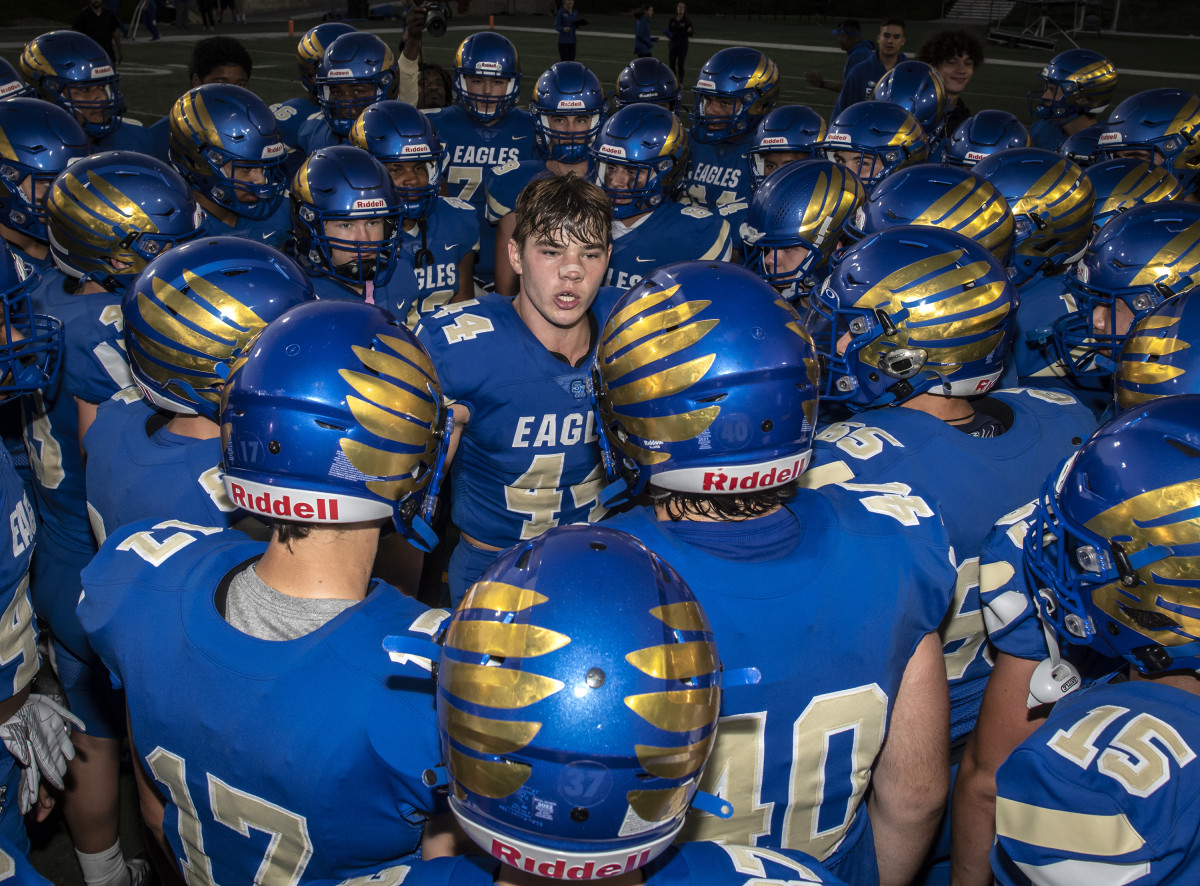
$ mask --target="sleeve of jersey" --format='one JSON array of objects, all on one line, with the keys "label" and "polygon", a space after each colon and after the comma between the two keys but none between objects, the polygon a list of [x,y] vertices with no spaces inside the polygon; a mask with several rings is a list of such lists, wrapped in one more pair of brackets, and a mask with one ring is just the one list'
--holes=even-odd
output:
[{"label": "sleeve of jersey", "polygon": [[1022,547],[1036,503],[1030,503],[1005,516],[995,525],[985,541],[980,557],[980,594],[985,625],[990,643],[1000,651],[1018,658],[1040,662],[1047,654],[1045,638],[1022,563]]},{"label": "sleeve of jersey", "polygon": [[480,227],[473,207],[458,198],[441,198],[455,208],[453,223],[450,227],[450,233],[449,241],[457,245],[455,253],[456,259],[461,259],[466,253],[480,251]]},{"label": "sleeve of jersey", "polygon": [[486,205],[486,216],[489,223],[495,226],[505,216],[514,211],[516,199],[521,188],[513,186],[520,175],[518,160],[510,160],[502,165],[493,167],[486,172],[485,179]]},{"label": "sleeve of jersey", "polygon": [[657,886],[709,886],[722,883],[755,884],[787,884],[797,886],[804,884],[822,884],[836,886],[845,882],[828,872],[817,860],[804,852],[788,849],[773,849],[703,842],[692,842],[679,845],[665,855],[662,863],[646,881]]},{"label": "sleeve of jersey", "polygon": [[[1164,882],[1153,871],[1154,856],[1163,854],[1158,838],[1140,833],[1116,797],[1091,789],[1091,781],[1077,777],[1080,770],[1045,745],[1047,733],[1041,729],[1010,756],[997,772],[996,838],[991,857],[996,882],[1005,886],[1032,884],[1086,884],[1090,886],[1126,886]],[[1115,790],[1123,790],[1115,780],[1111,781]]]},{"label": "sleeve of jersey", "polygon": [[93,403],[103,403],[120,390],[135,385],[125,357],[120,328],[120,305],[110,305],[91,313],[81,315],[68,322],[64,335],[65,365],[69,367],[65,385],[69,393],[78,398]]},{"label": "sleeve of jersey", "polygon": [[468,409],[474,411],[473,403],[476,395],[477,380],[472,368],[485,372],[490,360],[471,359],[472,355],[466,352],[472,340],[465,338],[476,324],[486,324],[490,332],[492,328],[489,320],[467,312],[477,302],[469,301],[452,306],[453,313],[444,309],[422,321],[417,331],[418,337],[429,353],[436,371],[444,399],[449,403],[461,403]]},{"label": "sleeve of jersey", "polygon": [[732,255],[733,244],[730,221],[723,219],[713,219],[719,224],[713,224],[709,231],[705,241],[710,244],[705,252],[697,256],[697,260],[704,261],[729,261]]}]

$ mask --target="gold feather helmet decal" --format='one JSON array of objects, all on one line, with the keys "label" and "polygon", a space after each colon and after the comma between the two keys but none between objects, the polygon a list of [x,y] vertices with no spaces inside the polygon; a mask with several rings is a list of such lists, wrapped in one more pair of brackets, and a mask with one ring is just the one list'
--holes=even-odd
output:
[{"label": "gold feather helmet decal", "polygon": [[852,219],[857,211],[866,202],[866,192],[859,178],[848,169],[839,165],[834,165],[819,173],[816,185],[812,190],[812,195],[804,209],[798,233],[800,237],[818,247],[823,255],[816,267],[823,267],[836,247],[846,222]]},{"label": "gold feather helmet decal", "polygon": [[95,264],[98,271],[111,268],[106,259],[116,260],[129,265],[134,273],[143,269],[147,261],[129,246],[122,247],[119,232],[160,233],[159,228],[153,218],[136,202],[120,190],[119,176],[107,177],[90,168],[85,171],[73,166],[57,176],[47,193],[46,206],[51,239],[60,241],[76,262]]},{"label": "gold feather helmet decal", "polygon": [[1183,321],[1190,295],[1186,294],[1167,301],[1153,312],[1140,319],[1132,328],[1123,346],[1114,381],[1114,398],[1119,411],[1162,397],[1182,393],[1192,393],[1200,378],[1185,378],[1193,369],[1195,354],[1188,336],[1183,333]]},{"label": "gold feather helmet decal", "polygon": [[198,172],[206,174],[210,171],[210,165],[201,154],[204,146],[220,144],[221,138],[215,131],[215,126],[206,106],[203,92],[197,88],[185,93],[173,104],[169,119],[170,144],[175,160],[185,166],[189,172]]},{"label": "gold feather helmet decal", "polygon": [[1189,291],[1200,281],[1200,220],[1196,220],[1174,236],[1139,270],[1130,283],[1132,287],[1151,286],[1166,286],[1174,295]]},{"label": "gold feather helmet decal", "polygon": [[1095,189],[1077,165],[1064,158],[1042,172],[1017,199],[1008,201],[1014,217],[1027,216],[1032,222],[1030,235],[1017,244],[1017,253],[1048,257],[1065,253],[1071,256],[1084,247],[1090,238],[1095,202]]},{"label": "gold feather helmet decal", "polygon": [[934,226],[959,233],[980,244],[1003,263],[1010,257],[1015,231],[1015,220],[1007,203],[991,184],[977,176],[967,175],[923,210],[914,215],[911,224]]},{"label": "gold feather helmet decal", "polygon": [[[1103,197],[1098,193],[1094,208],[1094,218],[1102,219],[1138,205],[1156,203],[1175,199],[1182,190],[1182,185],[1166,166],[1152,165],[1143,160],[1130,165],[1117,183]],[[1087,174],[1092,180],[1096,171],[1094,166]]]}]

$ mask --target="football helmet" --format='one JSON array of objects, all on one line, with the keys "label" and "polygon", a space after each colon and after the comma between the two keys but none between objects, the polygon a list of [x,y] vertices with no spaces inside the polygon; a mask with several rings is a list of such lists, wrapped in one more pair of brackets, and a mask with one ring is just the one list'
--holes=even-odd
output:
[{"label": "football helmet", "polygon": [[884,180],[872,191],[865,204],[846,229],[857,238],[893,227],[905,225],[928,225],[960,233],[983,246],[1003,265],[1007,265],[1012,256],[1015,228],[1013,215],[1004,197],[985,179],[966,168],[936,164],[919,164],[898,171]]},{"label": "football helmet", "polygon": [[[520,95],[521,75],[520,61],[516,48],[509,39],[494,31],[485,31],[471,35],[460,44],[454,60],[452,85],[455,102],[469,115],[479,120],[490,121],[503,116],[516,107]],[[508,81],[502,94],[473,91],[468,86],[467,79],[477,77]]]},{"label": "football helmet", "polygon": [[438,379],[428,354],[413,334],[399,321],[377,306],[342,300],[318,300],[296,305],[265,327],[247,353],[235,363],[223,393],[220,410],[225,488],[233,504],[266,517],[318,523],[349,523],[389,517],[408,539],[428,551],[436,541],[427,525],[444,466],[448,422]]},{"label": "football helmet", "polygon": [[279,208],[286,182],[285,163],[287,150],[281,138],[275,118],[263,100],[247,89],[232,84],[212,83],[193,88],[176,100],[169,117],[169,153],[171,160],[196,191],[219,205],[243,217],[259,220],[268,218]]},{"label": "football helmet", "polygon": [[68,276],[82,281],[95,281],[109,291],[119,295],[157,254],[200,235],[204,216],[196,204],[190,187],[173,167],[148,155],[129,151],[109,151],[76,160],[53,181],[46,198],[48,244],[57,267]]},{"label": "football helmet", "polygon": [[1100,162],[1085,169],[1084,174],[1091,182],[1097,196],[1093,216],[1093,230],[1098,230],[1109,220],[1122,212],[1135,206],[1173,200],[1182,193],[1182,185],[1165,167],[1153,165],[1144,160],[1132,158],[1120,158]]},{"label": "football helmet", "polygon": [[[624,218],[648,212],[664,201],[671,199],[680,185],[687,166],[688,152],[687,136],[676,115],[664,108],[650,104],[636,104],[622,108],[605,121],[590,150],[595,164],[595,183],[604,189],[612,201],[614,218]],[[615,167],[628,173],[628,180],[621,187],[613,179],[609,169]]]},{"label": "football helmet", "polygon": [[1129,331],[1120,354],[1114,378],[1114,400],[1118,410],[1124,410],[1163,396],[1200,393],[1200,294],[1193,290],[1167,300],[1138,320]]},{"label": "football helmet", "polygon": [[307,31],[300,41],[297,48],[297,61],[299,78],[302,85],[315,102],[317,100],[317,88],[315,80],[318,68],[326,49],[337,37],[356,30],[355,26],[342,22],[322,22]]},{"label": "football helmet", "polygon": [[[720,702],[721,670],[712,630],[699,603],[676,571],[632,536],[603,526],[561,526],[504,551],[474,584],[448,623],[437,670],[438,727],[450,786],[449,805],[466,833],[483,848],[510,865],[561,879],[599,879],[643,866],[665,850],[680,830],[716,736]],[[614,605],[603,589],[621,587],[621,605]],[[557,809],[558,813],[538,819],[529,809]]]},{"label": "football helmet", "polygon": [[978,162],[972,171],[988,181],[1006,199],[1014,216],[1016,233],[1012,266],[1013,283],[1019,285],[1038,279],[1077,259],[1086,247],[1090,237],[1095,196],[1092,186],[1080,167],[1065,158],[1037,148],[1017,148],[998,152]]},{"label": "football helmet", "polygon": [[765,490],[790,483],[804,471],[810,458],[816,419],[819,369],[812,341],[797,312],[770,285],[748,270],[728,263],[694,261],[658,267],[618,301],[601,332],[593,365],[593,383],[602,451],[609,476],[635,497],[649,484],[662,489],[695,493],[723,493]]},{"label": "football helmet", "polygon": [[427,218],[434,210],[437,204],[443,146],[429,118],[411,105],[395,100],[386,100],[368,107],[358,118],[351,130],[349,140],[351,144],[365,150],[386,166],[393,163],[423,163],[427,182],[423,185],[396,186],[401,203],[401,219]]},{"label": "football helmet", "polygon": [[826,157],[833,160],[836,153],[860,154],[857,164],[847,167],[862,180],[865,187],[869,190],[885,177],[898,169],[927,161],[928,143],[924,132],[911,113],[894,103],[871,100],[857,103],[842,111],[829,127],[822,148]]},{"label": "football helmet", "polygon": [[1082,260],[1065,278],[1066,288],[1075,298],[1075,310],[1056,319],[1054,326],[1055,348],[1064,365],[1076,375],[1110,374],[1115,356],[1127,337],[1129,326],[1166,300],[1200,285],[1200,204],[1173,202],[1134,207],[1111,220],[1093,237]]},{"label": "football helmet", "polygon": [[1176,88],[1160,88],[1143,91],[1127,98],[1116,107],[1110,116],[1104,131],[1099,138],[1098,151],[1105,159],[1127,151],[1148,151],[1153,155],[1146,158],[1153,163],[1164,165],[1188,188],[1192,187],[1200,176],[1200,96],[1192,92]]},{"label": "football helmet", "polygon": [[1117,86],[1117,71],[1111,61],[1100,53],[1092,50],[1075,48],[1059,53],[1037,74],[1043,85],[1041,90],[1027,93],[1030,117],[1065,121],[1085,113],[1094,116],[1104,113],[1112,99]]},{"label": "football helmet", "polygon": [[1066,137],[1058,148],[1057,153],[1073,161],[1082,168],[1087,168],[1096,162],[1099,145],[1099,140],[1106,128],[1107,123],[1096,123]]},{"label": "football helmet", "polygon": [[[776,104],[780,90],[780,76],[776,65],[764,52],[746,47],[736,46],[719,50],[704,64],[692,89],[694,100],[691,134],[698,142],[717,143],[754,130],[763,116]],[[718,109],[718,103],[729,107]]]},{"label": "football helmet", "polygon": [[315,80],[318,90],[318,98],[326,123],[337,136],[345,139],[361,111],[378,101],[396,98],[398,90],[398,73],[396,59],[388,45],[379,37],[367,32],[354,31],[337,37],[327,48],[318,66]]},{"label": "football helmet", "polygon": [[27,83],[14,66],[4,58],[0,56],[0,101],[20,97],[32,97],[36,94],[34,87]]},{"label": "football helmet", "polygon": [[765,155],[776,153],[789,153],[798,154],[800,159],[809,159],[820,156],[820,145],[826,134],[826,122],[815,110],[803,105],[778,106],[767,113],[756,130],[748,153],[750,166],[752,190],[757,190],[766,176]]},{"label": "football helmet", "polygon": [[899,62],[877,81],[871,96],[873,100],[889,102],[899,105],[913,115],[928,138],[937,138],[942,131],[946,110],[947,96],[943,81],[936,69],[924,62],[916,60],[907,60]]},{"label": "football helmet", "polygon": [[35,87],[40,98],[57,103],[75,115],[77,120],[94,141],[114,133],[121,126],[125,103],[119,88],[119,78],[105,50],[90,37],[76,31],[58,30],[41,35],[27,43],[18,61],[18,68],[24,79]]},{"label": "football helmet", "polygon": [[652,57],[634,59],[619,73],[613,103],[616,111],[630,104],[646,102],[666,105],[673,112],[678,112],[681,101],[681,89],[675,74],[666,63]]},{"label": "football helmet", "polygon": [[[865,189],[853,173],[830,160],[814,159],[791,163],[770,175],[752,197],[741,232],[746,264],[770,284],[792,298],[803,295],[820,283],[828,272],[830,259],[839,244],[845,224],[853,218],[866,199]],[[805,248],[809,251],[795,268],[789,268],[792,253],[781,255],[782,250]]]},{"label": "football helmet", "polygon": [[1100,428],[1045,484],[1025,538],[1023,561],[1041,618],[1062,639],[1108,657],[1124,659],[1144,673],[1176,669],[1200,670],[1200,625],[1195,616],[1195,593],[1200,580],[1200,521],[1196,506],[1200,473],[1200,395],[1183,395],[1157,399],[1125,412]]},{"label": "football helmet", "polygon": [[149,263],[124,294],[122,305],[126,354],[133,377],[148,401],[169,412],[204,416],[216,421],[222,388],[235,361],[246,353],[265,325],[286,310],[313,297],[312,283],[294,261],[265,243],[230,236],[197,239],[162,254]]},{"label": "football helmet", "polygon": [[[605,115],[604,92],[599,80],[586,66],[574,61],[559,61],[544,72],[538,80],[530,107],[537,145],[549,159],[568,164],[584,163],[587,159],[589,146],[599,131]],[[584,118],[588,128],[557,131],[550,124],[554,117]]]},{"label": "football helmet", "polygon": [[35,313],[31,293],[39,278],[35,270],[17,257],[4,242],[0,239],[0,301],[3,305],[4,337],[0,344],[0,403],[51,384],[60,368],[63,342],[63,325],[56,317]]},{"label": "football helmet", "polygon": [[1028,131],[1024,124],[1013,115],[1002,110],[984,110],[963,121],[951,135],[944,152],[944,160],[947,164],[971,167],[986,157],[1009,148],[1027,147],[1030,142]]},{"label": "football helmet", "polygon": [[[401,201],[385,167],[363,149],[349,145],[337,145],[313,151],[297,171],[291,183],[291,222],[297,256],[303,266],[320,269],[334,278],[359,286],[371,280],[376,285],[383,285],[391,278],[398,250],[397,235],[401,210]],[[382,222],[381,240],[352,240],[337,237],[327,232],[326,223],[379,218]],[[334,250],[346,254],[346,259],[334,262]]]},{"label": "football helmet", "polygon": [[35,98],[23,97],[0,102],[0,224],[43,243],[47,242],[45,193],[53,179],[74,160],[87,156],[91,149],[88,138],[72,114],[61,108]]},{"label": "football helmet", "polygon": [[819,292],[810,297],[809,323],[821,354],[824,381],[821,397],[846,404],[854,411],[899,404],[922,392],[953,397],[989,392],[1002,372],[1013,341],[1018,296],[1005,270],[986,248],[956,232],[934,227],[892,227],[867,237],[843,253]]}]

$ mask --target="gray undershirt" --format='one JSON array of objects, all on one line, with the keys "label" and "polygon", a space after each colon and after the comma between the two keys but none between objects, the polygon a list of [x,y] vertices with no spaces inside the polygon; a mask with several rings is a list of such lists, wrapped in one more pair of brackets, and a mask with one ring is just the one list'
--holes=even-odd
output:
[{"label": "gray undershirt", "polygon": [[228,623],[243,633],[264,640],[290,640],[305,636],[321,627],[349,607],[355,605],[355,601],[329,598],[315,599],[294,597],[281,593],[264,583],[257,575],[255,565],[251,565],[233,576],[227,595],[225,616]]}]

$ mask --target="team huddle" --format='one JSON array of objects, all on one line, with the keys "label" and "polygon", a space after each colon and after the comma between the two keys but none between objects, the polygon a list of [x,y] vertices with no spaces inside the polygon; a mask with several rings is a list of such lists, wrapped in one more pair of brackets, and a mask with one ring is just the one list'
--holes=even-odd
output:
[{"label": "team huddle", "polygon": [[[902,57],[903,22],[887,21],[876,46],[852,39],[834,117],[779,102],[780,71],[760,49],[724,47],[699,70],[688,115],[675,73],[652,56],[628,64],[611,96],[585,64],[562,60],[541,74],[525,111],[517,49],[498,31],[474,33],[459,45],[445,102],[428,101],[417,26],[398,56],[380,37],[339,22],[316,25],[297,46],[302,95],[270,108],[248,88],[249,61],[212,57],[159,124],[127,122],[116,70],[99,44],[73,30],[45,33],[0,67],[0,272],[5,337],[0,346],[0,484],[12,548],[0,585],[0,741],[0,872],[35,885],[24,818],[60,807],[87,884],[531,884],[592,879],[661,885],[1187,883],[1200,861],[1200,679],[1200,372],[1189,343],[1200,333],[1200,95],[1166,86],[1116,100],[1118,71],[1101,53],[1077,48],[1053,57],[1030,96],[1030,125],[1001,110],[968,111],[960,94],[983,55],[970,35],[946,31],[913,61]],[[121,852],[118,775],[127,742],[151,845],[144,859]]]}]

